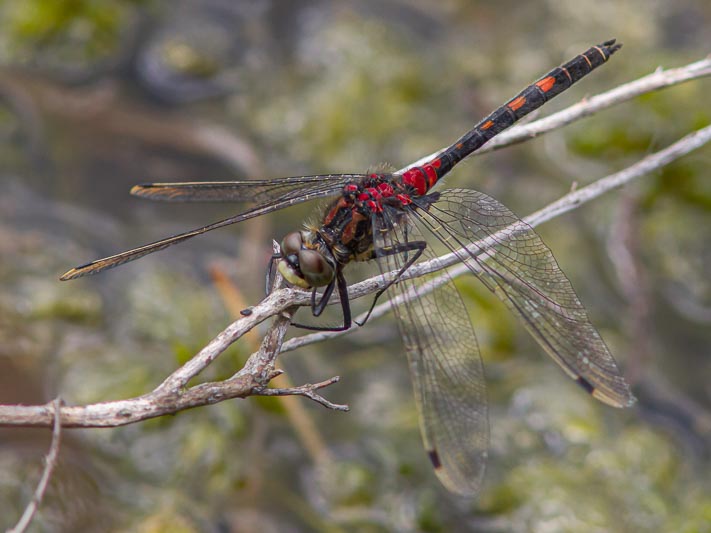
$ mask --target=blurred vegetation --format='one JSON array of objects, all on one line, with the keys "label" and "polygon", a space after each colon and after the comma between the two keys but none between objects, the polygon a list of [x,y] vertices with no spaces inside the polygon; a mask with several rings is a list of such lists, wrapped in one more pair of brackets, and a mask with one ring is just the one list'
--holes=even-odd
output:
[{"label": "blurred vegetation", "polygon": [[122,45],[122,34],[130,22],[130,16],[134,9],[149,2],[138,0],[61,0],[55,1],[39,0],[17,1],[4,1],[0,9],[2,19],[0,37],[6,61],[26,63],[58,74],[71,72],[107,59]]},{"label": "blurred vegetation", "polygon": [[[147,392],[231,322],[231,309],[259,301],[271,239],[317,216],[312,205],[225,230],[91,279],[61,284],[56,277],[71,266],[232,214],[235,206],[155,205],[128,198],[129,187],[137,182],[263,177],[364,170],[383,163],[399,167],[445,145],[540,74],[596,42],[615,36],[626,45],[613,61],[544,108],[543,114],[663,66],[678,66],[708,55],[711,4],[703,0],[531,2],[368,1],[355,4],[300,0],[227,1],[3,0],[0,4],[0,385],[2,403],[41,403],[59,394],[69,403],[81,404],[130,397]],[[479,499],[467,502],[447,493],[437,482],[422,450],[404,357],[391,317],[336,341],[281,357],[292,383],[314,382],[341,374],[343,381],[325,392],[331,400],[351,404],[350,414],[336,413],[296,398],[307,420],[272,398],[228,402],[118,429],[65,431],[61,460],[33,531],[710,531],[711,373],[711,191],[707,177],[711,154],[709,147],[540,229],[641,399],[637,407],[621,412],[598,404],[569,382],[497,301],[471,278],[457,281],[470,309],[486,364],[492,434],[488,475]],[[641,97],[537,140],[468,161],[448,183],[483,190],[524,216],[570,190],[623,167],[711,122],[706,79]],[[48,443],[47,431],[3,428],[0,432],[0,512],[5,527],[15,520],[33,492]],[[200,378],[221,380],[235,372],[255,346],[254,337],[234,345]],[[199,126],[222,127],[233,136],[229,151],[196,142]],[[239,290],[236,297],[214,283],[216,268]]]}]

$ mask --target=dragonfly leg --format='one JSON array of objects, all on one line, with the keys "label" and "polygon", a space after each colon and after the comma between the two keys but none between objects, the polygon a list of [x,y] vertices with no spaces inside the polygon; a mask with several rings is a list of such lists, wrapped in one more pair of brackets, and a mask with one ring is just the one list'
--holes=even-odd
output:
[{"label": "dragonfly leg", "polygon": [[[427,245],[425,241],[413,241],[402,244],[398,244],[388,247],[379,248],[374,253],[374,257],[383,257],[402,253],[405,254],[406,262],[393,278],[382,288],[376,292],[370,307],[364,319],[360,322],[354,321],[358,326],[364,326],[374,309],[379,297],[386,292],[389,287],[398,281],[405,271],[413,265],[423,253]],[[408,252],[415,252],[411,257],[407,258]]]},{"label": "dragonfly leg", "polygon": [[317,292],[317,288],[314,288],[312,292],[311,303],[312,312],[315,317],[320,316],[323,312],[327,304],[331,297],[337,282],[335,277],[328,285],[324,291],[322,298],[317,302],[316,299]]},{"label": "dragonfly leg", "polygon": [[330,299],[335,288],[337,287],[343,315],[343,325],[335,327],[323,327],[294,323],[291,324],[298,328],[314,331],[342,331],[350,329],[353,324],[350,305],[348,298],[347,284],[345,278],[340,270],[338,270],[334,279],[326,288],[322,297],[317,303],[316,298],[316,289],[313,289],[311,305],[313,315],[317,317],[321,315]]}]

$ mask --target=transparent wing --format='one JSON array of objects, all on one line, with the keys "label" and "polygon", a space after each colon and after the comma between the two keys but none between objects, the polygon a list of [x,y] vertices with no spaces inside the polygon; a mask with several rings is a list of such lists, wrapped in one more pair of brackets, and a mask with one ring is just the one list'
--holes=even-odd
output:
[{"label": "transparent wing", "polygon": [[[469,317],[458,292],[450,279],[434,291],[428,292],[428,281],[437,275],[412,280],[402,280],[388,290],[391,300],[405,298],[405,303],[393,306],[406,349],[424,445],[439,478],[446,487],[465,496],[476,493],[481,484],[485,470],[489,436],[484,375],[478,345]],[[407,254],[388,254],[389,249],[423,239],[415,228],[407,225],[402,213],[385,206],[385,211],[376,217],[374,224],[374,240],[377,261],[382,272],[399,270],[407,260]],[[423,256],[431,257],[432,253],[426,248]]]},{"label": "transparent wing", "polygon": [[131,190],[132,195],[153,200],[184,202],[252,202],[261,204],[280,199],[297,197],[305,193],[329,190],[338,190],[346,183],[350,181],[356,181],[366,176],[361,174],[330,174],[322,175],[293,177],[265,180],[254,180],[207,182],[156,183],[136,185]]},{"label": "transparent wing", "polygon": [[[126,263],[207,232],[310,200],[337,195],[345,183],[360,178],[360,175],[343,175],[315,176],[301,178],[289,178],[257,182],[246,181],[229,183],[235,201],[239,192],[244,193],[239,199],[243,201],[253,201],[260,199],[263,203],[242,213],[205,226],[88,263],[71,269],[59,278],[63,281],[70,280],[100,272]],[[182,199],[188,199],[192,192],[194,200],[206,191],[214,195],[228,183],[224,182],[218,187],[215,182],[207,182],[210,186],[204,189],[196,183],[178,184],[154,184],[134,187],[132,193],[149,198],[166,199],[173,195],[173,199],[177,200],[181,193],[175,191],[182,191]],[[250,185],[257,183],[252,191]],[[296,183],[299,179],[308,181]]]},{"label": "transparent wing", "polygon": [[[567,278],[558,265],[552,253],[533,229],[495,199],[476,191],[464,189],[451,189],[442,192],[438,201],[427,210],[418,210],[417,215],[449,249],[456,253],[462,262],[520,318],[527,329],[544,349],[561,367],[565,372],[596,398],[612,406],[622,407],[631,405],[635,400],[613,357],[596,329],[591,323],[584,308]],[[462,251],[462,246],[485,239],[485,244]]]}]

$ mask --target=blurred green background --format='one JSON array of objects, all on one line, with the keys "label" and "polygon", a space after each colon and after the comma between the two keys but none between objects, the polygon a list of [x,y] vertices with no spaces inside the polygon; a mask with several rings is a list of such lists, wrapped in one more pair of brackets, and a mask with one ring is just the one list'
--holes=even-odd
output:
[{"label": "blurred green background", "polygon": [[[0,21],[0,402],[40,404],[58,395],[75,405],[145,394],[231,322],[234,310],[259,301],[272,241],[319,212],[311,204],[214,233],[90,279],[60,284],[58,276],[72,266],[229,216],[239,208],[231,205],[159,205],[129,197],[128,190],[138,182],[261,178],[329,172],[362,172],[385,162],[398,168],[449,143],[535,78],[594,44],[615,36],[625,47],[606,65],[545,107],[544,114],[654,70],[699,60],[711,51],[711,4],[706,0],[554,1],[374,0],[355,3],[277,0],[239,1],[1,0]],[[614,410],[597,403],[566,378],[497,301],[471,278],[458,281],[477,331],[487,371],[492,435],[488,474],[479,499],[467,501],[447,493],[435,479],[421,444],[405,361],[392,316],[340,339],[286,354],[280,359],[296,385],[342,375],[342,382],[324,392],[330,400],[351,404],[351,413],[330,412],[308,400],[238,399],[122,428],[65,431],[61,459],[32,531],[252,532],[311,531],[711,531],[711,179],[711,148],[705,147],[674,164],[539,228],[634,387],[640,403],[630,410]],[[647,95],[530,142],[467,161],[447,182],[487,192],[524,216],[571,190],[622,168],[711,121],[708,78]],[[0,429],[0,527],[13,524],[33,492],[50,439],[46,429]],[[222,379],[234,373],[254,349],[254,337],[235,344],[201,378]]]}]

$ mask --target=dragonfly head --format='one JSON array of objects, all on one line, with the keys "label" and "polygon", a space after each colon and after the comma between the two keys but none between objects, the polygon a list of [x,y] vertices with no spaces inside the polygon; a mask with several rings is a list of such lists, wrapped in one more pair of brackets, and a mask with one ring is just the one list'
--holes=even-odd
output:
[{"label": "dragonfly head", "polygon": [[328,285],[333,279],[335,275],[335,262],[319,251],[312,232],[304,231],[288,233],[281,242],[281,253],[282,257],[278,264],[278,270],[287,282],[306,289]]}]

